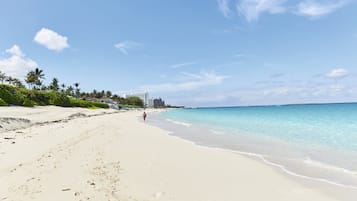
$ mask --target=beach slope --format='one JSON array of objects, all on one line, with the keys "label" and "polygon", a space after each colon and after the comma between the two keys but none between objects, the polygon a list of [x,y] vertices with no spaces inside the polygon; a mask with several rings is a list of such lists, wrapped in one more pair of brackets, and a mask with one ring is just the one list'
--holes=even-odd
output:
[{"label": "beach slope", "polygon": [[271,167],[260,162],[228,151],[198,146],[176,137],[170,136],[168,132],[156,127],[147,124],[141,121],[142,111],[117,112],[112,110],[69,109],[56,107],[18,108],[0,108],[0,116],[3,120],[2,124],[8,124],[6,129],[0,130],[0,200],[10,201],[23,200],[145,200],[202,201],[270,200],[279,201],[287,200],[326,201],[333,200],[315,189],[308,188],[279,173]]}]

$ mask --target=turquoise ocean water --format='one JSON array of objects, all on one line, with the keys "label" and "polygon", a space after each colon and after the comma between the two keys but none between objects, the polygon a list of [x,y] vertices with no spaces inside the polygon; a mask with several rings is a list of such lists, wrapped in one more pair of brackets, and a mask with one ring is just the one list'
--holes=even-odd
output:
[{"label": "turquoise ocean water", "polygon": [[271,106],[237,107],[205,108],[189,109],[175,109],[160,113],[155,116],[151,122],[172,131],[172,134],[192,141],[197,144],[228,149],[250,156],[260,158],[265,162],[278,168],[285,172],[294,176],[310,179],[357,190],[357,104],[353,103],[345,104],[319,104],[297,105]]}]

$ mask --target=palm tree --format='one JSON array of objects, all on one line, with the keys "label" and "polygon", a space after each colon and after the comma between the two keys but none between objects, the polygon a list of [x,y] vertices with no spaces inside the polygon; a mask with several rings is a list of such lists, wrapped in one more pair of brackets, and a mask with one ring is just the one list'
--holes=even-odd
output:
[{"label": "palm tree", "polygon": [[107,98],[111,98],[112,94],[111,91],[106,91],[106,96]]},{"label": "palm tree", "polygon": [[3,84],[6,78],[6,74],[1,72],[0,70],[0,80],[2,84]]},{"label": "palm tree", "polygon": [[41,70],[38,68],[37,68],[33,71],[31,71],[27,74],[25,82],[29,84],[30,88],[31,88],[32,85],[34,89],[36,89],[34,85],[38,85],[38,90],[42,84],[42,81],[44,78],[43,70]]},{"label": "palm tree", "polygon": [[59,82],[57,78],[53,78],[53,79],[49,86],[49,89],[54,91],[58,91],[59,89]]},{"label": "palm tree", "polygon": [[74,83],[75,89],[75,93],[77,99],[80,95],[79,83],[77,82],[78,83]]},{"label": "palm tree", "polygon": [[45,75],[43,74],[43,70],[41,70],[38,68],[36,68],[34,72],[36,80],[35,84],[39,87],[42,85],[42,80],[43,80]]},{"label": "palm tree", "polygon": [[26,76],[25,81],[29,86],[30,90],[32,88],[35,88],[33,87],[36,82],[36,77],[34,71],[29,71],[31,72],[28,72]]},{"label": "palm tree", "polygon": [[63,82],[61,85],[62,90],[61,88],[61,91],[63,94],[65,91],[66,86]]},{"label": "palm tree", "polygon": [[74,89],[71,85],[67,87],[66,91],[66,95],[74,96],[73,95],[73,91]]}]

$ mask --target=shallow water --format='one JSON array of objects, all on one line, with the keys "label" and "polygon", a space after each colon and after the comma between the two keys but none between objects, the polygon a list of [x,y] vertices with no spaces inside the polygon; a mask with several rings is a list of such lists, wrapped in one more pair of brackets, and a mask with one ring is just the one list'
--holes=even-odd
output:
[{"label": "shallow water", "polygon": [[150,122],[173,132],[173,134],[205,146],[212,146],[236,151],[243,154],[259,158],[268,164],[276,167],[288,174],[293,176],[357,190],[357,104],[327,104],[248,107],[209,108],[191,109],[183,109],[171,110],[157,114],[150,118]]}]

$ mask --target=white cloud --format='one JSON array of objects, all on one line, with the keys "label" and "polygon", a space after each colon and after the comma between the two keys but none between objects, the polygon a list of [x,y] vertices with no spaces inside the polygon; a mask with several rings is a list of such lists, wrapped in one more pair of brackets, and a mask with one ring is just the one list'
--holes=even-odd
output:
[{"label": "white cloud", "polygon": [[197,63],[193,62],[183,62],[185,63],[181,63],[175,64],[170,66],[170,68],[177,68],[193,65]]},{"label": "white cloud", "polygon": [[218,6],[219,11],[223,14],[224,17],[228,18],[230,16],[231,12],[231,10],[229,6],[230,0],[217,0]]},{"label": "white cloud", "polygon": [[[325,15],[329,14],[344,6],[348,4],[351,0],[293,0],[236,0],[236,6],[238,15],[242,16],[249,22],[257,21],[261,15],[266,13],[271,14],[276,14],[287,13],[294,14],[311,18],[316,18]],[[229,0],[218,0],[218,9],[220,10],[224,17],[229,17],[232,12],[230,7]]]},{"label": "white cloud", "polygon": [[128,41],[119,42],[113,46],[118,49],[122,52],[122,53],[126,55],[128,54],[128,50],[131,49],[135,49],[141,46],[142,46],[142,44],[134,41],[132,41],[126,40]]},{"label": "white cloud", "polygon": [[30,59],[25,57],[24,53],[21,50],[19,46],[15,45],[12,46],[12,47],[6,50],[6,53],[10,54],[10,57],[6,58],[0,59],[0,70],[6,74],[6,75],[22,79],[23,78],[24,78],[27,72],[32,69],[38,67],[38,64],[34,61]]},{"label": "white cloud", "polygon": [[348,71],[342,68],[336,68],[338,69],[334,69],[327,73],[326,76],[330,78],[337,79],[343,78],[347,76],[348,76]]},{"label": "white cloud", "polygon": [[316,18],[314,17],[319,17],[325,15],[326,15],[335,11],[339,8],[343,7],[347,2],[348,1],[336,0],[332,0],[328,1],[320,2],[316,0],[304,0],[298,4],[296,13],[299,15],[311,17]]},{"label": "white cloud", "polygon": [[185,80],[182,81],[177,83],[167,83],[141,86],[139,90],[152,92],[154,93],[157,92],[170,92],[185,91],[189,91],[204,87],[210,86],[217,85],[221,84],[227,77],[228,76],[218,75],[213,71],[209,72],[203,71],[198,74],[184,73],[182,74],[185,76]]},{"label": "white cloud", "polygon": [[21,57],[25,56],[22,52],[19,46],[15,45],[12,46],[12,47],[6,50],[6,53],[8,53],[12,55],[20,56]]},{"label": "white cloud", "polygon": [[51,50],[60,51],[64,49],[69,47],[68,41],[67,43],[68,38],[59,34],[52,30],[46,28],[42,28],[41,30],[37,32],[34,38],[34,41],[41,45],[42,45]]},{"label": "white cloud", "polygon": [[248,22],[254,21],[258,19],[260,15],[266,12],[271,14],[275,14],[282,13],[286,12],[286,8],[283,5],[284,2],[285,4],[285,0],[242,0],[237,3],[237,9],[239,14],[245,17]]}]

